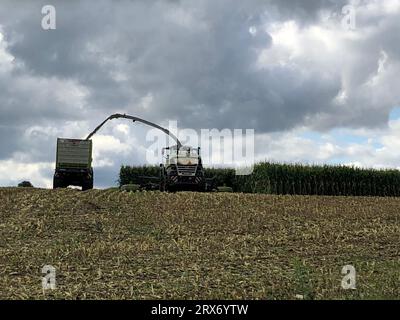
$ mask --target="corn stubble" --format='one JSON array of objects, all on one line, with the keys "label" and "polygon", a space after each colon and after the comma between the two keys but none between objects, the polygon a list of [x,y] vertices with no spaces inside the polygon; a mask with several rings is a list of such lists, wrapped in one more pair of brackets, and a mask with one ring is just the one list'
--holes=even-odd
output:
[{"label": "corn stubble", "polygon": [[[227,193],[200,193],[120,192],[116,189],[87,191],[2,188],[0,192],[0,299],[249,299],[363,299],[382,298],[397,299],[400,295],[400,222],[400,198],[300,196],[286,196]],[[354,291],[341,289],[342,266],[353,264],[357,272],[357,287]],[[52,264],[56,269],[56,289],[43,291],[41,283],[41,267]]]}]

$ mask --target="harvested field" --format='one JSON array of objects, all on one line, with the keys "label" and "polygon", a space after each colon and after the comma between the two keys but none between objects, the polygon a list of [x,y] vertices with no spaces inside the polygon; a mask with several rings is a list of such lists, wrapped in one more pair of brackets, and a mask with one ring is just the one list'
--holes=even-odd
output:
[{"label": "harvested field", "polygon": [[[28,188],[0,188],[0,298],[5,299],[204,299],[296,299],[296,295],[301,295],[306,299],[364,299],[381,298],[398,299],[400,295],[400,198],[301,196],[278,196],[255,194],[215,193],[176,193],[144,192],[128,193],[110,189],[81,192],[76,190],[48,190]],[[41,269],[45,264],[56,267],[57,289],[43,291],[41,283]],[[357,272],[356,290],[345,290],[341,288],[342,266],[352,264]]]}]

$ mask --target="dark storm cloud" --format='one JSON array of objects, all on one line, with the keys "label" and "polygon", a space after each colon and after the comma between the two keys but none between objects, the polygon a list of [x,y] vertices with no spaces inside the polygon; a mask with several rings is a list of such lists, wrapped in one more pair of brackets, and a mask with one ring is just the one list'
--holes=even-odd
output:
[{"label": "dark storm cloud", "polygon": [[[313,84],[310,76],[304,77],[292,70],[256,70],[254,66],[258,50],[271,45],[271,36],[261,30],[253,37],[249,32],[250,27],[259,27],[272,17],[264,15],[269,10],[284,15],[302,17],[306,13],[313,15],[325,4],[330,6],[331,2],[306,1],[303,5],[296,1],[292,7],[287,2],[279,3],[272,1],[272,6],[263,1],[251,1],[232,5],[232,1],[183,1],[175,2],[119,1],[115,3],[100,1],[94,6],[92,1],[56,2],[57,16],[57,31],[44,31],[39,27],[41,2],[27,3],[7,12],[18,17],[17,22],[9,17],[4,27],[10,52],[18,61],[22,61],[28,70],[38,76],[75,80],[89,89],[87,110],[103,115],[116,111],[126,110],[159,121],[166,119],[178,119],[181,126],[197,128],[250,127],[262,131],[284,130],[302,121],[305,115],[315,112],[317,106],[312,102],[332,99],[340,88],[338,79]],[[138,106],[142,98],[149,94],[153,97],[151,108],[144,110]],[[55,117],[66,118],[64,105],[54,105],[52,109]],[[124,80],[118,81],[113,75],[119,72]],[[81,119],[82,114],[77,112],[76,119]],[[245,111],[246,117],[239,116]]]},{"label": "dark storm cloud", "polygon": [[0,125],[0,143],[1,149],[0,156],[0,160],[8,159],[15,151],[15,147],[17,142],[19,142],[19,138],[22,132],[13,126]]}]

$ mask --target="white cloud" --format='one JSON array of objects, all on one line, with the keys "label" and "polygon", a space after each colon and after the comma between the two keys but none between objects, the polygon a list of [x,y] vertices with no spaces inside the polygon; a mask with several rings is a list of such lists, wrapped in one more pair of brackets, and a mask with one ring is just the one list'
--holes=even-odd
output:
[{"label": "white cloud", "polygon": [[118,139],[114,137],[109,135],[98,134],[93,137],[93,165],[97,167],[110,166],[115,165],[114,159],[120,157],[127,155],[132,151],[132,147],[130,144],[122,142]]},{"label": "white cloud", "polygon": [[0,185],[7,186],[17,186],[17,184],[23,181],[29,181],[36,187],[43,187],[48,188],[52,186],[52,180],[46,175],[44,171],[49,171],[54,170],[54,163],[24,163],[18,162],[14,160],[4,160],[0,162]]},{"label": "white cloud", "polygon": [[[312,137],[303,137],[308,133],[310,133],[309,129],[303,127],[287,132],[261,135],[256,138],[256,158],[259,162],[264,160],[290,163],[297,162],[313,164],[339,163],[371,168],[400,168],[400,119],[389,121],[388,128],[384,129],[357,130],[345,129],[343,133],[343,137],[339,138],[335,132],[329,132],[322,135],[313,132]],[[355,137],[359,141],[345,141],[350,137]]]}]

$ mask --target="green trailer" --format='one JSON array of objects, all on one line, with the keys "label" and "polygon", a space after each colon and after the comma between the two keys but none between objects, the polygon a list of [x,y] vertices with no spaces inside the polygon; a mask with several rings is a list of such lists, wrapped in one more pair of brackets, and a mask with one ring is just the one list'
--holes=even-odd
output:
[{"label": "green trailer", "polygon": [[81,186],[83,190],[93,189],[92,148],[92,140],[69,139],[61,138],[57,138],[56,167],[53,182],[53,188],[65,188],[70,185]]}]

